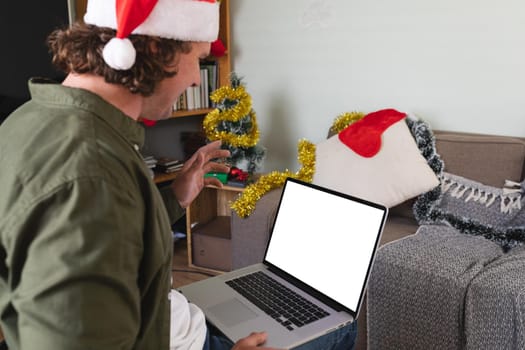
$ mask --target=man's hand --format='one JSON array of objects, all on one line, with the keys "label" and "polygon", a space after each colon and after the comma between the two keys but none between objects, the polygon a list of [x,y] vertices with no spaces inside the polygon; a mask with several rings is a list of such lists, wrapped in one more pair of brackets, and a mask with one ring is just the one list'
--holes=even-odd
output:
[{"label": "man's hand", "polygon": [[186,208],[197,196],[205,185],[214,185],[218,187],[222,187],[222,183],[217,179],[212,177],[204,178],[204,175],[209,172],[218,172],[229,173],[229,167],[223,164],[211,161],[213,159],[230,157],[230,152],[227,150],[220,149],[221,141],[215,141],[200,148],[194,153],[190,159],[186,161],[183,167],[177,175],[171,186],[175,196],[183,208]]},{"label": "man's hand", "polygon": [[248,336],[239,340],[234,346],[231,350],[248,350],[252,349],[261,350],[277,350],[277,349],[265,347],[260,347],[260,345],[264,344],[267,338],[267,334],[264,332],[253,332]]}]

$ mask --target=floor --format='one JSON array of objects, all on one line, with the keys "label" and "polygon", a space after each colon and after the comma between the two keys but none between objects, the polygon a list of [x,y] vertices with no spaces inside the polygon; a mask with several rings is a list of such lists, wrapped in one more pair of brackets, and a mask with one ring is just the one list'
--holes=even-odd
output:
[{"label": "floor", "polygon": [[187,260],[187,247],[185,238],[174,242],[173,265],[172,269],[173,283],[173,288],[175,288],[197,281],[207,278],[214,275],[207,272],[199,270],[194,268],[188,267]]}]

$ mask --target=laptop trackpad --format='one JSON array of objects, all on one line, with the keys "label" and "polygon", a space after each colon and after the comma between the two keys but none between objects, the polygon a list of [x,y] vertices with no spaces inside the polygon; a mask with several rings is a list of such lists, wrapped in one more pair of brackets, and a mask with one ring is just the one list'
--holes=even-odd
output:
[{"label": "laptop trackpad", "polygon": [[226,325],[231,327],[243,322],[256,318],[257,314],[250,309],[237,299],[232,299],[225,302],[214,306],[207,309],[209,313],[213,314],[216,318]]}]

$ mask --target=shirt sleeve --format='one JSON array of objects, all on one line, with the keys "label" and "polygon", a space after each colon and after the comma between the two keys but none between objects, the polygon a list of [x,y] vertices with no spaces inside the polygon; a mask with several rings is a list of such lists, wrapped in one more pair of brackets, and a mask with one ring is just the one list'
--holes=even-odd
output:
[{"label": "shirt sleeve", "polygon": [[170,219],[170,223],[173,224],[178,220],[185,214],[185,210],[181,207],[179,202],[176,198],[170,185],[166,186],[163,186],[159,188],[161,194]]},{"label": "shirt sleeve", "polygon": [[204,344],[206,335],[206,325],[204,313],[195,305],[189,302],[182,294],[175,290],[170,291],[171,316],[170,333],[170,350],[184,349],[193,350],[201,350]]},{"label": "shirt sleeve", "polygon": [[19,350],[37,349],[41,350],[92,349],[103,350],[132,349],[140,327],[140,293],[138,285],[138,273],[143,249],[144,205],[140,198],[135,198],[130,193],[100,179],[85,179],[68,183],[46,195],[27,208],[20,223],[13,229],[9,255],[12,265],[13,275],[12,304],[18,314]]}]

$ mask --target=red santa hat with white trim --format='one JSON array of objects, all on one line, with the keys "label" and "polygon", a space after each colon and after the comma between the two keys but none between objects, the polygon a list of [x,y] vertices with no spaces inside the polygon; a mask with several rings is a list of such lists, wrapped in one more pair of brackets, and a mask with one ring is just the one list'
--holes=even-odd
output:
[{"label": "red santa hat with white trim", "polygon": [[103,58],[110,67],[117,70],[126,70],[131,68],[135,62],[136,52],[131,42],[127,37],[131,34],[141,34],[185,41],[212,42],[217,39],[219,27],[219,3],[215,0],[88,0],[84,22],[101,27],[107,27],[117,30],[116,36],[107,43],[103,51]]}]

